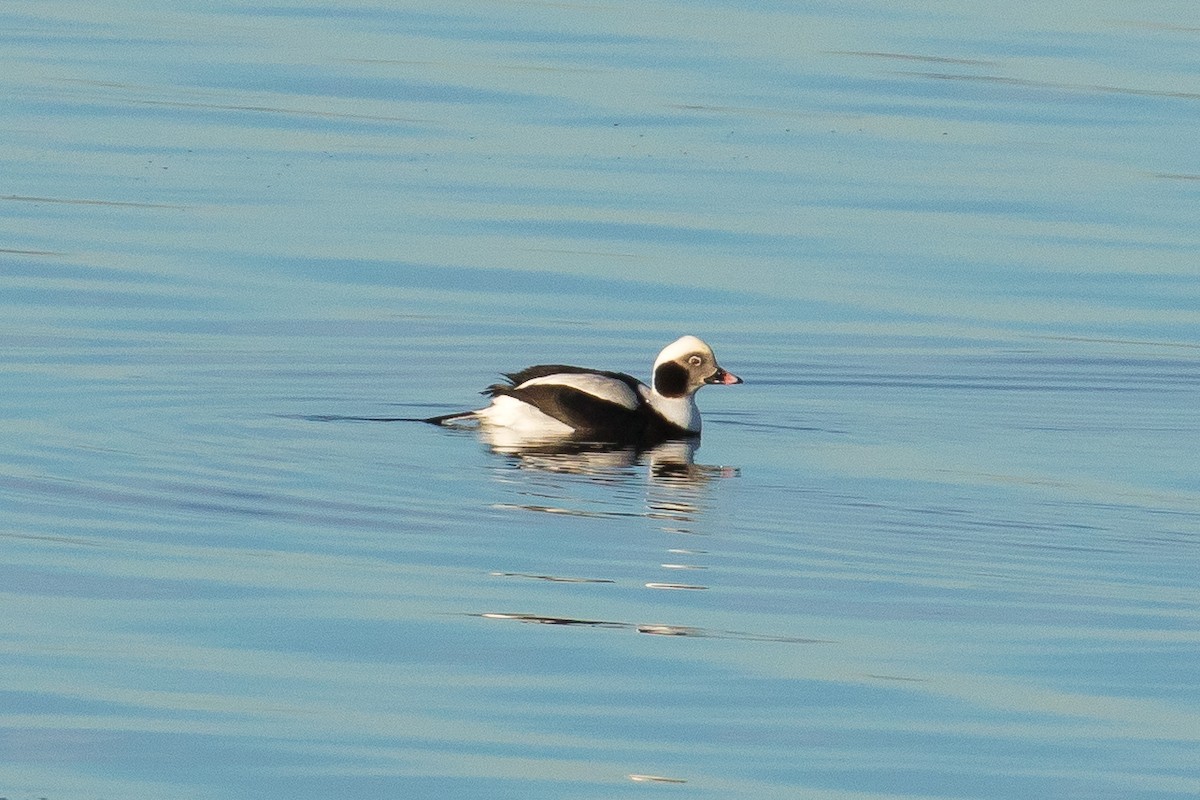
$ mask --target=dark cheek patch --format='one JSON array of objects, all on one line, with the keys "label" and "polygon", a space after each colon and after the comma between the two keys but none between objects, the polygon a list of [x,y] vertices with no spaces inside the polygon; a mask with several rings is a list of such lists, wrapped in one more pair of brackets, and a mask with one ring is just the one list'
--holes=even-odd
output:
[{"label": "dark cheek patch", "polygon": [[681,397],[686,394],[688,379],[688,371],[676,362],[669,362],[659,366],[655,371],[654,378],[654,388],[662,395],[666,397]]}]

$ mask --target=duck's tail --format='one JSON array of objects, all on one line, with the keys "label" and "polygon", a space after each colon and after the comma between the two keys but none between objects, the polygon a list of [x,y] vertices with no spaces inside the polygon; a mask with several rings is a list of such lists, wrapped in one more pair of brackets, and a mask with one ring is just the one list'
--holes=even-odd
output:
[{"label": "duck's tail", "polygon": [[418,421],[440,426],[451,426],[461,422],[469,422],[476,421],[478,418],[475,411],[461,411],[422,419]]}]

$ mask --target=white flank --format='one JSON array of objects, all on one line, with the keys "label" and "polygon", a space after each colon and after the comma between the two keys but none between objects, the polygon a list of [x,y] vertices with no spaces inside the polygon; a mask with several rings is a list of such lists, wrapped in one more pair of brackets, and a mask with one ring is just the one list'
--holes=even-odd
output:
[{"label": "white flank", "polygon": [[560,436],[572,433],[574,428],[548,415],[531,405],[510,396],[502,395],[493,399],[491,405],[473,413],[485,425],[509,428],[514,432],[532,436]]},{"label": "white flank", "polygon": [[523,383],[519,387],[538,385],[556,385],[573,388],[632,410],[638,408],[638,395],[623,381],[605,376],[587,373],[558,373],[528,380]]}]

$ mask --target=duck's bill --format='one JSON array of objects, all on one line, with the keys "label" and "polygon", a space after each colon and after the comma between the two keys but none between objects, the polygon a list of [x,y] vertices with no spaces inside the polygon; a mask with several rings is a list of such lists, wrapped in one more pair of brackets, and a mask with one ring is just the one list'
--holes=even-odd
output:
[{"label": "duck's bill", "polygon": [[708,378],[705,382],[709,384],[731,385],[744,383],[742,379],[734,374],[719,368],[715,373]]}]

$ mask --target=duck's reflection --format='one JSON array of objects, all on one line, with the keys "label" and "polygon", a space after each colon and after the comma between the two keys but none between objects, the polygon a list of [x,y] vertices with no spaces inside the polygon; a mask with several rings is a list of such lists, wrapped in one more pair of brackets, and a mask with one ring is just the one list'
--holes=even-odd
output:
[{"label": "duck's reflection", "polygon": [[[515,435],[510,430],[484,428],[478,433],[491,451],[501,457],[493,474],[515,501],[496,503],[493,508],[582,518],[580,528],[590,534],[611,526],[616,533],[627,529],[622,520],[639,519],[668,534],[687,534],[690,538],[673,537],[665,561],[646,564],[645,574],[635,579],[644,589],[702,595],[709,586],[695,580],[672,582],[674,576],[702,578],[713,574],[705,562],[711,553],[700,544],[701,537],[721,534],[713,528],[709,508],[721,480],[739,475],[736,468],[695,463],[699,437],[645,443],[598,442],[573,439],[532,439]],[[483,619],[556,626],[627,630],[646,635],[681,638],[696,637],[759,641],[811,643],[819,640],[700,627],[661,621],[629,622],[600,616],[554,613],[558,609],[541,612],[498,610],[472,614]],[[552,568],[542,571],[492,570],[495,578],[534,581],[558,587],[554,596],[572,597],[574,605],[604,586],[620,590],[628,585],[629,577],[605,574],[605,568],[628,569],[627,559],[610,560],[603,537],[596,539],[601,549],[595,560],[581,562],[598,574],[563,574]],[[703,608],[702,600],[697,606],[685,602],[665,604],[662,608]],[[545,601],[546,595],[541,592],[523,597]]]},{"label": "duck's reflection", "polygon": [[[624,520],[639,519],[662,532],[690,537],[672,537],[665,562],[655,559],[635,581],[646,589],[703,597],[709,586],[694,579],[679,583],[669,579],[676,576],[701,579],[714,574],[705,562],[712,554],[700,544],[706,536],[721,536],[709,511],[721,480],[738,476],[737,468],[695,463],[700,437],[641,443],[596,442],[569,438],[535,439],[514,435],[511,430],[482,428],[478,434],[498,459],[494,475],[516,502],[495,503],[493,507],[520,512],[548,513],[581,518],[579,529],[591,534],[611,527],[614,532],[627,530]],[[642,635],[675,638],[710,638],[783,643],[817,643],[825,640],[715,628],[661,621],[636,622],[610,618],[601,613],[576,616],[554,608],[537,613],[526,610],[497,610],[469,614],[483,619],[540,625],[633,631]],[[547,597],[565,597],[573,608],[629,587],[631,577],[604,573],[605,568],[628,569],[628,557],[610,558],[605,538],[595,538],[600,550],[593,560],[571,560],[573,569],[583,566],[597,574],[562,574],[552,568],[542,571],[493,570],[489,574],[500,579],[533,581],[557,587],[554,593],[518,593],[526,601],[548,602]],[[661,610],[675,614],[705,608],[704,600],[663,603]]]},{"label": "duck's reflection", "polygon": [[[537,503],[519,504],[525,509],[582,516],[640,516],[658,521],[663,531],[674,533],[695,533],[695,525],[703,518],[712,482],[738,475],[736,468],[695,463],[695,455],[701,444],[698,437],[631,443],[589,441],[570,438],[532,439],[514,435],[511,431],[483,429],[479,432],[492,451],[508,458],[508,464],[527,474],[519,491],[538,497]],[[549,505],[541,501],[552,497],[565,503]],[[641,507],[634,511],[623,500],[640,503]],[[603,488],[602,496],[596,497],[593,490]],[[563,480],[568,475],[582,480]]]},{"label": "duck's reflection", "polygon": [[635,467],[646,466],[651,481],[674,485],[704,484],[714,479],[736,476],[736,468],[695,464],[695,453],[700,447],[700,437],[692,437],[645,442],[612,442],[584,440],[569,437],[557,438],[529,438],[501,428],[482,428],[479,435],[494,453],[511,457],[520,468],[549,472],[594,476],[606,481]]},{"label": "duck's reflection", "polygon": [[[570,438],[531,438],[515,435],[511,430],[484,428],[478,432],[489,448],[506,459],[495,473],[497,481],[510,486],[515,502],[494,503],[494,508],[598,519],[642,518],[663,532],[674,535],[702,536],[711,533],[707,521],[714,481],[738,475],[734,468],[696,463],[695,457],[700,445],[699,436],[646,442],[603,442]],[[644,582],[646,589],[703,591],[709,587],[701,583],[672,581],[674,576],[703,574],[705,549],[690,547],[670,547],[667,558],[655,568],[657,579]]]}]

